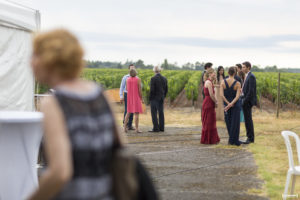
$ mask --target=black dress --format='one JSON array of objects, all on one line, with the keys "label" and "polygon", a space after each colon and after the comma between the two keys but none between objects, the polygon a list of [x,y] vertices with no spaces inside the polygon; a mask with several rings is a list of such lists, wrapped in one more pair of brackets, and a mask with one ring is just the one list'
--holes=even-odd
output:
[{"label": "black dress", "polygon": [[[228,143],[234,145],[240,145],[239,139],[240,129],[240,118],[241,104],[240,100],[238,100],[233,107],[231,107],[226,113],[224,110],[226,126],[228,131],[229,136],[229,140]],[[229,102],[232,102],[236,96],[237,92],[238,91],[234,90],[234,87],[237,82],[235,79],[234,83],[230,86],[230,88],[225,78],[225,80],[224,80],[226,87],[224,90],[224,95]],[[224,105],[226,108],[227,104],[224,100]]]}]

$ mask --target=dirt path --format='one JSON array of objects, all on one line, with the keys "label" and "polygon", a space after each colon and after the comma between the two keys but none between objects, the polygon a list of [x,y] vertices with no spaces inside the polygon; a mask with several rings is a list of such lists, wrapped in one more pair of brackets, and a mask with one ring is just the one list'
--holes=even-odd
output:
[{"label": "dirt path", "polygon": [[162,200],[180,200],[184,199],[189,200],[219,200],[263,200],[268,198],[252,195],[246,192],[250,189],[258,188],[262,186],[263,182],[255,176],[257,168],[251,153],[247,152],[245,146],[237,148],[224,146],[228,141],[226,129],[218,129],[221,140],[221,145],[199,145],[201,127],[166,127],[166,132],[162,133],[148,133],[149,127],[141,127],[144,133],[138,134],[131,132],[127,134],[130,148],[143,160],[153,177],[160,194]]}]

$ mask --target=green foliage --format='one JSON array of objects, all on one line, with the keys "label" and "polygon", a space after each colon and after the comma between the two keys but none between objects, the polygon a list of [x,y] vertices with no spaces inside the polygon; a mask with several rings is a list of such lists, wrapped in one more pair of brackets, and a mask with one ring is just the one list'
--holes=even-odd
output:
[{"label": "green foliage", "polygon": [[[300,104],[300,74],[290,73],[281,73],[280,86],[280,102],[283,104],[291,103]],[[259,97],[260,93],[262,96],[267,98],[273,102],[276,102],[277,96],[278,77],[278,73],[274,72],[264,73],[266,72],[257,72],[253,74],[255,74],[257,82],[257,93]]]},{"label": "green foliage", "polygon": [[198,71],[194,73],[193,74],[185,86],[186,95],[188,99],[188,100],[192,100],[196,101],[198,97],[199,89],[198,90],[201,80],[201,78],[202,72]]},{"label": "green foliage", "polygon": [[[198,88],[200,83],[201,75],[201,71],[181,70],[165,70],[161,73],[168,79],[168,83],[169,89],[168,96],[172,102],[184,88],[186,91],[186,95],[189,100],[197,100],[198,94]],[[124,75],[128,74],[128,69],[99,69],[85,68],[81,76],[84,79],[94,81],[102,85],[106,89],[119,88]],[[281,73],[280,102],[283,104],[292,103],[300,105],[300,74],[294,73]],[[277,98],[278,73],[274,72],[254,72],[257,82],[257,95],[259,100],[260,96],[266,97],[275,103]],[[148,102],[150,90],[150,81],[154,74],[152,70],[142,69],[138,69],[138,76],[142,82],[142,93],[145,101]],[[45,93],[49,90],[48,86],[39,84],[37,90],[39,94]]]},{"label": "green foliage", "polygon": [[184,88],[189,79],[193,73],[192,71],[181,71],[181,72],[174,75],[169,78],[168,79],[168,87],[169,85],[168,93],[168,97],[170,97],[170,100],[173,101]]}]

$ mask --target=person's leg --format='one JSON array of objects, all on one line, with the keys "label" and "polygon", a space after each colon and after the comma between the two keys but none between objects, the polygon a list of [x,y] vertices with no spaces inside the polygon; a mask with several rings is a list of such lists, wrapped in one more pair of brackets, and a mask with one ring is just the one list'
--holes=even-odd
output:
[{"label": "person's leg", "polygon": [[228,132],[228,137],[229,135],[228,139],[228,143],[231,144],[232,144],[230,138],[230,128],[231,124],[230,121],[231,123],[230,116],[231,118],[230,114],[230,110],[226,111],[228,112],[224,112],[225,118],[226,127]]},{"label": "person's leg", "polygon": [[127,124],[128,128],[132,129],[133,127],[132,128],[133,118],[134,114],[132,112],[129,117],[129,120]]},{"label": "person's leg", "polygon": [[123,127],[124,125],[124,131],[127,132],[128,128],[126,125],[127,124],[131,113],[127,113],[125,117],[124,123]]},{"label": "person's leg", "polygon": [[127,93],[124,93],[124,106],[125,110],[124,111],[123,124],[124,126],[125,119],[127,112]]},{"label": "person's leg", "polygon": [[162,99],[160,102],[159,100],[158,106],[159,122],[159,129],[160,131],[164,131],[164,102]]},{"label": "person's leg", "polygon": [[235,105],[232,109],[233,109],[232,111],[231,128],[232,140],[233,144],[238,145],[240,145],[239,137],[240,131],[240,107],[239,105]]},{"label": "person's leg", "polygon": [[[124,93],[124,99],[125,109],[123,123],[124,124],[126,113],[127,115],[127,93]],[[128,120],[127,126],[128,128],[132,128],[133,118],[133,113],[131,113],[129,117],[129,122]]]},{"label": "person's leg", "polygon": [[254,133],[252,117],[252,110],[251,106],[247,105],[244,105],[243,108],[244,116],[245,120],[245,124],[247,135],[247,137],[250,142],[254,142]]},{"label": "person's leg", "polygon": [[152,117],[153,129],[151,130],[155,131],[159,131],[159,128],[157,116],[157,102],[156,100],[152,100],[150,103],[151,107],[151,115]]},{"label": "person's leg", "polygon": [[136,113],[134,114],[135,118],[135,122],[136,132],[139,133],[140,133],[139,126],[139,113]]},{"label": "person's leg", "polygon": [[230,144],[234,144],[235,140],[234,142],[234,134],[233,129],[232,127],[234,126],[233,122],[233,118],[234,116],[233,115],[234,111],[232,107],[231,110],[230,108],[227,112],[228,118],[228,122],[229,138],[229,142]]}]

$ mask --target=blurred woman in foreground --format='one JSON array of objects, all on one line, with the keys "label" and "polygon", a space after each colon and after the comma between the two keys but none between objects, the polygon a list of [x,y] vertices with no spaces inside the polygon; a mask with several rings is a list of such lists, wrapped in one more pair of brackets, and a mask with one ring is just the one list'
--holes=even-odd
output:
[{"label": "blurred woman in foreground", "polygon": [[48,32],[39,34],[34,38],[33,45],[32,68],[36,78],[40,82],[46,84],[55,89],[54,95],[45,99],[42,103],[41,109],[44,114],[44,127],[45,133],[44,137],[48,168],[42,176],[41,175],[39,188],[33,193],[29,199],[83,199],[113,199],[113,195],[111,194],[112,184],[111,176],[109,172],[109,161],[112,155],[113,147],[121,144],[112,111],[102,89],[94,83],[78,79],[83,67],[83,51],[76,37],[66,30],[55,30]]}]

